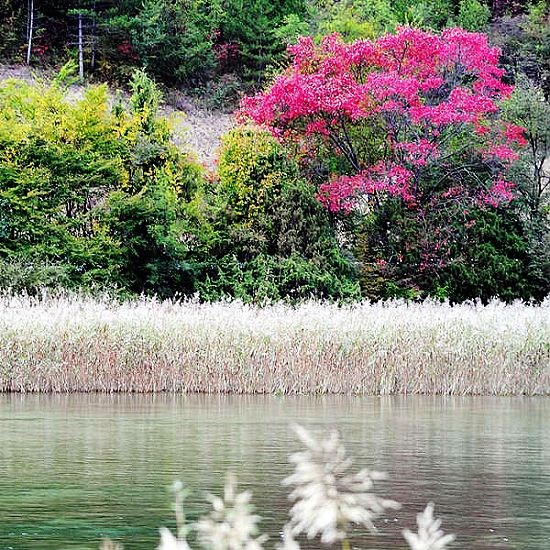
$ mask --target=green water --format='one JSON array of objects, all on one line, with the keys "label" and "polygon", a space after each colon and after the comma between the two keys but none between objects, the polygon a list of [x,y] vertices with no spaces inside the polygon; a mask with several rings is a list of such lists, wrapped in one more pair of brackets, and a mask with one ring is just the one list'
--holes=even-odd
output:
[{"label": "green water", "polygon": [[176,478],[184,481],[192,492],[187,501],[187,514],[192,521],[205,511],[204,492],[220,492],[226,470],[237,473],[241,486],[252,490],[255,503],[263,517],[262,528],[271,536],[266,548],[273,548],[289,508],[285,491],[279,483],[289,472],[288,453],[299,448],[288,426],[291,421],[313,428],[339,427],[358,467],[367,466],[387,471],[389,475],[380,492],[403,503],[404,508],[377,522],[381,534],[375,539],[356,536],[354,548],[403,548],[400,529],[414,525],[415,515],[429,501],[434,501],[445,530],[459,534],[455,548],[482,549],[518,548],[533,550],[550,548],[550,398],[458,398],[424,397],[370,398],[306,398],[190,396],[115,396],[93,395],[48,396],[0,395],[0,549],[31,549],[96,548],[101,537],[109,536],[123,543],[126,549],[155,549],[158,526],[173,527],[169,487]]}]

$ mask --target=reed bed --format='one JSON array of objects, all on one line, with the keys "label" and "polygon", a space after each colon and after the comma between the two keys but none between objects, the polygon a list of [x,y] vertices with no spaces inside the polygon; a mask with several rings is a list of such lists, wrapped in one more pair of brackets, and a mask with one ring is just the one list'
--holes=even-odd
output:
[{"label": "reed bed", "polygon": [[509,305],[496,301],[486,305],[474,303],[452,306],[435,302],[409,303],[394,301],[343,306],[310,302],[294,307],[281,304],[258,307],[237,302],[206,304],[142,299],[121,303],[110,300],[67,295],[37,298],[22,296],[0,296],[0,392],[175,392],[309,394],[341,393],[348,394],[550,395],[550,299],[539,306],[516,303]]}]

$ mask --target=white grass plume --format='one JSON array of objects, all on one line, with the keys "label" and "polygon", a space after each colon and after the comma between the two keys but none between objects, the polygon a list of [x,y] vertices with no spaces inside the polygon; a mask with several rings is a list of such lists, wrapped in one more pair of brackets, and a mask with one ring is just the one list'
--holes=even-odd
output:
[{"label": "white grass plume", "polygon": [[174,482],[172,489],[175,497],[174,504],[174,510],[176,519],[177,533],[175,537],[170,530],[164,527],[160,529],[160,543],[156,550],[190,550],[187,540],[187,536],[190,530],[186,523],[184,508],[184,501],[187,494],[180,480]]},{"label": "white grass plume", "polygon": [[417,514],[418,533],[414,533],[409,530],[404,530],[403,535],[410,546],[411,550],[444,550],[455,539],[454,535],[448,534],[446,536],[440,528],[441,524],[441,519],[435,519],[433,515],[434,509],[433,503],[429,503],[423,512]]},{"label": "white grass plume", "polygon": [[0,295],[0,391],[43,392],[171,392],[291,394],[341,394],[550,395],[550,298],[539,306],[517,303],[507,305],[496,301],[484,306],[478,303],[451,305],[433,302],[409,303],[393,301],[340,306],[309,301],[293,308],[279,303],[261,308],[236,302],[207,304],[139,299],[122,303],[73,295],[35,297]]},{"label": "white grass plume", "polygon": [[196,527],[201,545],[210,550],[262,550],[262,544],[267,538],[263,536],[254,538],[258,531],[257,523],[259,522],[260,517],[252,513],[251,498],[251,493],[247,491],[238,494],[235,476],[228,475],[225,486],[223,498],[211,495],[208,497],[212,505],[212,511],[197,522]]},{"label": "white grass plume", "polygon": [[189,547],[186,541],[177,539],[171,532],[169,529],[162,527],[164,528],[160,528],[160,543],[156,550],[189,550]]},{"label": "white grass plume", "polygon": [[323,439],[317,440],[303,427],[297,426],[293,428],[302,442],[306,446],[306,450],[293,454],[290,459],[295,465],[295,472],[284,480],[285,485],[295,486],[289,497],[294,503],[290,511],[290,527],[293,535],[304,534],[311,539],[318,535],[322,543],[330,544],[347,538],[350,525],[355,524],[364,526],[374,532],[373,521],[388,508],[398,508],[399,504],[394,501],[379,497],[374,492],[374,482],[386,478],[384,473],[363,469],[356,473],[350,473],[351,461],[335,430]]},{"label": "white grass plume", "polygon": [[[397,502],[379,497],[374,491],[374,482],[385,478],[385,474],[365,469],[355,473],[350,472],[352,462],[340,440],[338,432],[332,431],[322,439],[317,439],[307,430],[300,426],[293,426],[294,430],[307,449],[291,455],[290,459],[295,465],[295,472],[282,482],[295,487],[289,497],[294,503],[290,511],[290,521],[284,526],[282,543],[276,545],[276,550],[300,550],[300,546],[294,537],[298,535],[304,535],[311,539],[319,535],[321,543],[330,544],[341,542],[343,550],[351,550],[348,530],[353,523],[366,527],[372,532],[376,531],[372,522],[386,510],[401,507]],[[263,550],[263,544],[268,537],[257,536],[259,516],[253,514],[250,492],[237,493],[237,485],[235,476],[227,475],[223,498],[208,495],[213,509],[194,525],[200,543],[206,550]],[[455,537],[440,530],[441,520],[433,518],[434,505],[430,502],[422,513],[417,514],[418,533],[403,530],[403,535],[411,550],[445,550]],[[167,528],[160,528],[160,543],[156,550],[191,550],[186,541],[188,530],[183,509],[184,489],[179,481],[172,486],[176,496],[175,503],[177,537]],[[99,550],[122,550],[121,546],[108,539],[104,539]]]}]

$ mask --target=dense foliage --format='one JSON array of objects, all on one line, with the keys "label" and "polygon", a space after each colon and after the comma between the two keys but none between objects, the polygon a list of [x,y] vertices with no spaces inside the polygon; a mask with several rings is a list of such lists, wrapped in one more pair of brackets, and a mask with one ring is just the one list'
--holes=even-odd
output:
[{"label": "dense foliage", "polygon": [[229,133],[223,141],[219,161],[219,182],[208,196],[209,206],[203,214],[199,235],[205,236],[204,227],[211,227],[206,251],[208,259],[203,280],[197,285],[200,294],[211,299],[230,296],[271,300],[284,298],[303,299],[311,297],[341,299],[359,297],[356,273],[350,259],[345,257],[337,242],[334,228],[331,224],[311,185],[299,177],[295,163],[287,158],[287,153],[279,143],[267,133],[253,128],[239,128]]},{"label": "dense foliage", "polygon": [[34,86],[11,80],[0,87],[0,286],[33,292],[44,286],[118,288],[124,292],[146,292],[164,296],[198,293],[205,299],[237,297],[246,300],[318,297],[344,299],[358,296],[355,269],[338,247],[335,233],[310,185],[301,180],[281,145],[269,135],[254,129],[235,130],[226,137],[220,156],[219,182],[206,183],[202,169],[171,144],[168,122],[157,118],[158,90],[144,72],[136,72],[130,84],[134,92],[127,106],[117,103],[110,109],[105,86],[90,87],[76,104],[67,101],[61,84]]},{"label": "dense foliage", "polygon": [[286,45],[300,35],[314,35],[318,38],[336,31],[349,40],[374,37],[403,25],[435,30],[456,26],[475,31],[489,31],[495,42],[502,43],[508,66],[517,66],[520,59],[530,74],[538,73],[548,86],[549,34],[544,20],[548,15],[546,1],[530,2],[521,0],[433,0],[287,0],[276,2],[265,0],[65,0],[34,0],[26,5],[16,0],[0,0],[0,57],[23,61],[30,41],[32,64],[55,61],[77,53],[79,19],[82,23],[85,69],[107,78],[126,78],[134,66],[144,67],[166,82],[182,84],[192,88],[226,73],[234,73],[248,85],[256,85],[264,79],[266,69],[280,63]]},{"label": "dense foliage", "polygon": [[174,256],[179,250],[180,203],[196,188],[200,179],[200,170],[168,141],[169,133],[166,123],[156,120],[152,98],[139,98],[148,93],[146,85],[150,82],[143,73],[137,73],[133,81],[135,88],[131,107],[109,107],[106,86],[90,87],[77,103],[67,102],[61,84],[32,86],[19,81],[8,81],[0,87],[0,252],[0,273],[8,273],[19,265],[17,282],[2,274],[3,285],[31,289],[57,281],[50,273],[64,273],[61,281],[74,285],[118,285],[133,291],[151,290],[160,292],[169,285],[172,292],[175,283],[180,284],[181,270],[173,269]]},{"label": "dense foliage", "polygon": [[[550,292],[550,109],[550,16],[547,3],[516,0],[285,0],[277,3],[266,0],[36,0],[26,3],[0,0],[0,59],[27,62],[33,66],[79,62],[85,78],[124,83],[132,97],[125,101],[113,99],[105,85],[85,87],[77,99],[66,94],[66,69],[53,85],[8,81],[0,85],[0,287],[32,291],[44,286],[119,288],[122,293],[197,294],[208,300],[231,296],[253,301],[315,297],[332,299],[436,296],[458,301],[470,298],[539,299]],[[148,73],[162,83],[213,94],[220,100],[249,92],[240,114],[245,124],[223,138],[216,172],[210,174],[173,143],[170,124],[157,116],[161,95]]]},{"label": "dense foliage", "polygon": [[[86,69],[109,78],[125,78],[133,66],[146,67],[149,71],[168,83],[184,84],[188,88],[192,88],[220,74],[233,71],[248,83],[259,82],[267,66],[283,53],[285,44],[284,35],[279,35],[273,30],[285,25],[287,17],[302,19],[307,12],[305,0],[286,0],[274,3],[266,0],[243,1],[239,0],[82,0],[54,1],[36,0],[24,8],[16,0],[1,0],[0,6],[0,56],[22,61],[27,43],[31,42],[32,64],[55,60],[66,55],[67,48],[75,56],[79,41],[79,26],[82,22],[82,44]],[[32,14],[33,32],[28,34]]]},{"label": "dense foliage", "polygon": [[[547,290],[541,280],[542,273],[532,269],[526,230],[514,203],[516,186],[507,177],[509,165],[519,159],[515,148],[526,145],[526,129],[503,119],[498,103],[510,96],[512,88],[502,81],[504,71],[498,67],[499,51],[488,46],[486,36],[456,28],[445,30],[439,35],[405,26],[374,41],[343,42],[338,35],[329,35],[317,46],[311,38],[304,38],[289,48],[291,63],[267,90],[243,101],[241,115],[267,128],[300,155],[304,173],[319,184],[319,198],[332,212],[342,212],[362,218],[361,259],[367,265],[375,261],[380,279],[387,279],[380,292],[396,293],[426,292],[458,300],[475,296],[542,297]],[[501,209],[500,216],[491,211]]]}]

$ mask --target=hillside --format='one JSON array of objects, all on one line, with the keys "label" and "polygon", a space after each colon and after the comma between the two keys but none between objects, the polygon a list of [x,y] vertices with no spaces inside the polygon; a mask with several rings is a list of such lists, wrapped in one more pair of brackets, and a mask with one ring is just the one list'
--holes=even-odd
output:
[{"label": "hillside", "polygon": [[[118,295],[197,296],[206,302],[229,298],[255,302],[317,298],[337,301],[434,298],[459,302],[472,299],[543,300],[550,292],[550,19],[549,3],[517,0],[283,0],[227,0],[172,2],[166,0],[32,1],[0,0],[0,185],[0,290],[41,294],[45,289],[108,290]],[[48,84],[67,63],[80,84],[65,88]],[[240,100],[240,127],[230,114]],[[22,86],[4,85],[9,78],[20,78]]]},{"label": "hillside", "polygon": [[[174,89],[168,89],[159,111],[160,115],[172,118],[175,126],[175,140],[177,144],[194,153],[199,162],[210,168],[214,167],[221,136],[234,126],[234,120],[232,114],[217,110],[210,109],[199,100]],[[20,64],[0,65],[0,82],[9,79],[16,79],[31,83],[41,80],[48,81],[55,76],[55,70],[37,69]],[[84,87],[76,84],[71,86],[68,92],[68,97],[75,99],[81,98]],[[123,96],[127,99],[130,95],[123,91]]]}]

